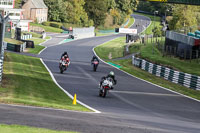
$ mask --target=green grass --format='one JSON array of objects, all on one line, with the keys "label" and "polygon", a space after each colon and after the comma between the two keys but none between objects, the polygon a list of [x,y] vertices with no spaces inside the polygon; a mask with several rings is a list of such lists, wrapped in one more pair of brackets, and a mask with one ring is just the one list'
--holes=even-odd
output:
[{"label": "green grass", "polygon": [[36,26],[41,27],[45,29],[45,32],[52,32],[57,33],[61,33],[64,31],[62,29],[56,28],[49,26],[45,26],[41,24],[30,23],[31,26]]},{"label": "green grass", "polygon": [[101,54],[101,58],[104,59],[109,59],[109,54],[111,58],[112,56],[112,59],[120,57],[124,56],[123,55],[124,46],[126,45],[125,41],[125,37],[120,37],[118,38],[113,40],[109,42],[103,44],[95,48],[96,53],[99,55]]},{"label": "green grass", "polygon": [[134,18],[131,17],[129,20],[129,23],[124,27],[128,27],[127,28],[133,25],[134,21],[135,21]]},{"label": "green grass", "polygon": [[154,23],[155,23],[155,27],[158,26],[158,27],[162,27],[161,24],[160,20],[161,18],[157,16],[155,16],[155,22],[154,20],[154,15],[150,15],[142,13],[138,13],[134,12],[134,14],[141,15],[148,17],[151,19],[151,25],[144,31],[143,32],[143,33],[148,35],[153,34],[152,30],[154,29]]},{"label": "green grass", "polygon": [[173,83],[169,81],[163,79],[153,75],[132,65],[132,60],[130,59],[126,59],[128,60],[124,60],[112,61],[111,62],[119,65],[123,67],[121,69],[137,77],[148,81],[158,85],[169,89],[180,93],[194,98],[200,100],[200,91],[195,90],[188,88],[185,87],[178,84]]},{"label": "green grass", "polygon": [[17,125],[6,125],[2,124],[1,123],[0,128],[1,133],[76,133],[78,132],[64,131],[60,131],[52,130],[41,128],[37,128],[25,126]]},{"label": "green grass", "polygon": [[34,44],[35,48],[27,48],[27,51],[28,53],[37,54],[43,49],[46,47],[39,45],[40,44],[46,41],[46,39],[50,39],[51,38],[47,36],[45,39],[40,38],[36,38],[34,37],[30,39],[28,39],[34,41]]},{"label": "green grass", "polygon": [[[101,33],[97,31],[99,30],[95,29],[96,36],[104,36],[114,34],[114,32],[102,33]],[[131,17],[128,24],[124,27],[127,28],[133,25],[134,21],[135,21],[134,18]],[[106,29],[109,30],[113,30],[113,28],[108,28],[110,29]]]},{"label": "green grass", "polygon": [[[120,53],[121,48],[118,47],[124,45],[123,40],[119,45],[120,39],[118,38],[116,39],[101,45],[95,48],[95,51],[100,58],[101,58],[112,63],[122,66],[122,68],[121,69],[135,76],[148,81],[164,87],[183,94],[200,100],[200,91],[195,90],[191,89],[185,87],[171,82],[155,76],[132,65],[131,59],[123,60],[111,61],[113,60],[108,60],[108,53],[112,52],[113,54],[118,56],[121,55],[122,51]],[[177,70],[178,69],[184,72],[190,73],[193,74],[198,75],[200,74],[199,67],[200,69],[200,64],[199,64],[195,61],[189,62],[191,61],[186,61],[180,60],[177,58],[167,56],[163,57],[159,50],[158,51],[154,45],[154,54],[152,54],[152,45],[153,44],[149,43],[147,45],[137,44],[133,44],[132,49],[132,51],[138,52],[139,50],[141,53],[141,57],[145,59],[150,60],[155,63],[159,64],[163,64],[166,66],[171,67]],[[159,40],[162,38],[158,38]]]},{"label": "green grass", "polygon": [[197,62],[197,60],[190,60],[192,61],[186,60],[182,60],[178,58],[176,58],[172,56],[164,56],[163,58],[163,54],[158,50],[157,50],[154,45],[154,55],[152,52],[152,48],[153,44],[152,43],[148,43],[146,46],[141,49],[141,52],[140,56],[145,59],[155,63],[164,65],[171,68],[179,71],[196,75],[200,76],[200,63]]},{"label": "green grass", "polygon": [[39,45],[35,45],[35,47],[33,48],[27,48],[28,52],[27,50],[28,53],[37,54],[46,47]]},{"label": "green grass", "polygon": [[32,37],[41,38],[42,38],[42,34],[40,34],[33,32],[22,32],[26,34],[26,33],[31,34],[32,34]]},{"label": "green grass", "polygon": [[0,88],[0,102],[3,103],[11,103],[36,106],[48,107],[64,109],[73,110],[85,111],[89,111],[88,109],[78,104],[79,105],[73,105],[72,103],[72,99],[71,99],[59,88],[56,85],[51,78],[48,72],[44,66],[41,62],[39,58],[21,55],[13,53],[5,53],[5,60],[4,65],[3,80],[2,85]]},{"label": "green grass", "polygon": [[4,41],[10,43],[19,45],[23,44],[23,42],[15,39],[8,38],[4,38]]}]

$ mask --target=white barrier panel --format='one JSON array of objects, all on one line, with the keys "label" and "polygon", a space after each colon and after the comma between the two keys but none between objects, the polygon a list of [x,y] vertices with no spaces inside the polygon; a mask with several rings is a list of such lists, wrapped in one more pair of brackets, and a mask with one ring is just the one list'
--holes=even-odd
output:
[{"label": "white barrier panel", "polygon": [[80,39],[83,38],[94,37],[95,35],[95,30],[94,32],[95,28],[94,27],[91,27],[87,28],[73,28],[73,34],[76,38]]},{"label": "white barrier panel", "polygon": [[123,33],[132,34],[137,34],[137,29],[133,29],[125,28],[119,28],[119,33]]}]

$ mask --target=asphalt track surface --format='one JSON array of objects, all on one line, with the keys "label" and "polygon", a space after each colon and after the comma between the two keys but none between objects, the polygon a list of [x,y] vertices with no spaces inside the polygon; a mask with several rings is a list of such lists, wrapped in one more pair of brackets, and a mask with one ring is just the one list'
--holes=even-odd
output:
[{"label": "asphalt track surface", "polygon": [[[69,130],[87,133],[198,133],[200,130],[200,103],[196,101],[177,94],[143,81],[129,75],[102,62],[101,61],[96,73],[92,71],[92,67],[90,61],[93,55],[92,49],[96,46],[120,36],[122,35],[111,35],[113,36],[100,37],[78,40],[55,46],[52,46],[51,43],[56,43],[56,39],[50,41],[47,45],[50,46],[41,53],[40,56],[53,74],[57,82],[67,91],[72,95],[76,92],[78,100],[102,112],[100,113],[83,113],[70,111],[56,110],[40,108],[34,108],[5,105],[0,105],[0,123],[9,124],[16,124],[60,130]],[[111,70],[115,72],[116,78],[118,82],[113,91],[108,94],[106,98],[102,98],[98,96],[98,85],[101,77],[107,75]],[[71,61],[69,69],[63,74],[59,74],[58,64],[60,56],[63,51],[68,51]],[[142,20],[143,23],[150,23],[146,18],[137,15],[136,23],[131,27],[133,27]]]}]

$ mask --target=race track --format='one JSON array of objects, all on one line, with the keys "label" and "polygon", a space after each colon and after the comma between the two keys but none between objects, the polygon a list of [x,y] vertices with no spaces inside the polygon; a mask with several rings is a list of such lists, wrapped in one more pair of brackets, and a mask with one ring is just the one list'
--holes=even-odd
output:
[{"label": "race track", "polygon": [[[43,59],[44,62],[52,72],[57,82],[67,91],[72,95],[77,94],[77,99],[102,113],[84,113],[69,111],[55,110],[39,108],[32,108],[4,105],[0,105],[0,123],[11,124],[18,124],[60,130],[69,130],[87,133],[196,133],[200,131],[200,103],[196,101],[174,93],[136,78],[129,75],[113,67],[102,62],[100,62],[97,72],[93,72],[90,62],[93,55],[94,55],[92,49],[96,46],[123,35],[119,34],[105,37],[97,37],[78,40],[59,45],[53,46],[49,44],[46,46],[50,46],[41,53],[39,57]],[[118,82],[113,91],[110,92],[105,99],[98,96],[98,85],[101,77],[107,75],[110,71],[114,71]],[[63,74],[59,74],[58,64],[60,56],[65,51],[67,51],[70,57],[71,63],[69,69]],[[136,27],[140,33],[143,30],[142,25],[136,26],[136,24],[148,24],[151,22],[146,17],[135,15],[136,20],[132,28]],[[57,43],[55,38],[54,43]]]}]

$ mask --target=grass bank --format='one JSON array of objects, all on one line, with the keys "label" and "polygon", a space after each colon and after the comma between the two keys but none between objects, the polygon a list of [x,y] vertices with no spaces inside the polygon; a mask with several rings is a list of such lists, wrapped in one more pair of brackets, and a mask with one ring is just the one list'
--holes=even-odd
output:
[{"label": "grass bank", "polygon": [[5,53],[5,60],[4,65],[3,80],[2,85],[0,88],[0,102],[3,103],[19,104],[26,105],[57,108],[70,110],[89,111],[88,109],[78,104],[79,105],[73,105],[72,103],[72,99],[71,99],[59,88],[56,85],[51,78],[48,72],[41,62],[39,58],[21,55],[13,53]]},{"label": "grass bank", "polygon": [[[99,57],[105,60],[121,66],[123,67],[121,69],[135,76],[153,83],[172,90],[183,94],[200,100],[200,91],[190,89],[185,87],[171,82],[155,76],[132,65],[131,59],[123,60],[116,60],[118,61],[109,60],[108,55],[111,51],[116,58],[122,51],[120,53],[121,48],[118,47],[124,45],[124,43],[116,45],[117,41],[119,44],[119,39],[122,43],[123,42],[122,38],[118,38],[116,39],[101,45],[95,48],[95,51]],[[162,56],[161,52],[154,46],[154,54],[152,54],[152,48],[153,44],[149,43],[148,44],[144,46],[143,44],[134,44],[132,50],[137,52],[139,51],[141,52],[140,56],[145,59],[150,60],[155,63],[159,64],[163,64],[167,66],[171,66],[177,69],[182,69],[184,73],[185,72],[192,73],[197,75],[200,73],[199,68],[200,68],[200,64],[196,63],[195,62],[195,61],[192,62],[180,60],[177,58],[167,56],[163,57]]]},{"label": "grass bank", "polygon": [[[137,43],[130,45],[130,49],[129,47],[131,53],[135,53],[140,52],[139,57],[140,57],[154,63],[168,67],[173,69],[176,70],[187,73],[200,76],[200,72],[199,67],[200,69],[200,63],[196,60],[182,60],[176,57],[170,56],[163,56],[163,54],[161,50],[158,50],[158,45],[153,45],[153,43],[151,43],[151,39],[150,38],[146,44],[146,45],[138,43]],[[125,41],[125,37],[120,37],[111,41],[98,46],[98,47],[95,48],[96,53],[101,56],[102,59],[107,60],[111,59],[110,57],[112,57],[112,59],[122,57],[123,57],[124,47],[126,45]],[[157,40],[159,40],[161,44],[165,43],[160,40],[165,40],[160,38],[162,37],[157,38]],[[156,39],[154,37],[154,43]],[[153,48],[154,54],[152,51]]]},{"label": "grass bank", "polygon": [[9,38],[4,38],[4,41],[9,43],[14,44],[20,45],[24,43],[23,42],[15,39]]},{"label": "grass bank", "polygon": [[163,79],[153,75],[145,71],[133,66],[132,64],[132,60],[130,59],[125,59],[127,60],[109,61],[111,62],[121,66],[123,67],[121,69],[137,77],[145,80],[158,85],[169,89],[180,93],[194,98],[200,100],[200,91],[195,90],[188,88],[185,87],[178,84],[173,83],[169,81]]},{"label": "grass bank", "polygon": [[95,48],[96,53],[97,53],[99,56],[100,54],[102,59],[106,59],[106,60],[115,58],[122,57],[123,55],[124,46],[126,45],[125,41],[125,37],[120,37],[118,38],[113,40],[109,42],[103,44]]},{"label": "grass bank", "polygon": [[37,128],[25,126],[15,125],[0,125],[0,131],[3,133],[76,133],[78,132],[64,131],[58,131],[52,130],[41,128]]},{"label": "grass bank", "polygon": [[41,27],[46,30],[44,31],[46,32],[50,32],[59,33],[63,32],[63,30],[58,28],[56,28],[49,26],[45,26],[41,24],[30,23],[31,26],[36,26]]},{"label": "grass bank", "polygon": [[[176,57],[170,56],[163,56],[162,52],[155,47],[155,44],[154,47],[152,43],[148,43],[145,47],[142,47],[140,55],[139,55],[140,57],[157,64],[166,66],[167,67],[183,72],[192,74],[200,76],[200,62],[199,64],[197,60],[183,60]],[[154,49],[154,53],[152,53],[152,49],[153,47]]]}]

